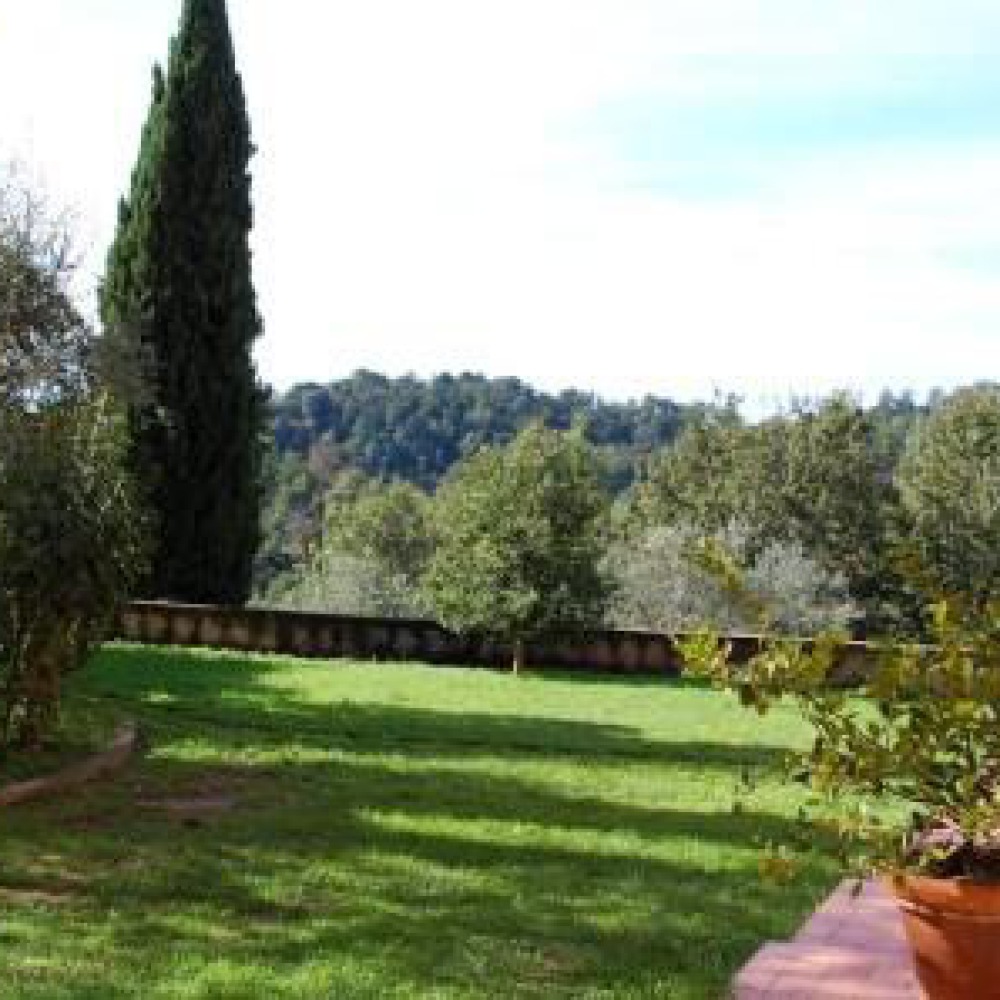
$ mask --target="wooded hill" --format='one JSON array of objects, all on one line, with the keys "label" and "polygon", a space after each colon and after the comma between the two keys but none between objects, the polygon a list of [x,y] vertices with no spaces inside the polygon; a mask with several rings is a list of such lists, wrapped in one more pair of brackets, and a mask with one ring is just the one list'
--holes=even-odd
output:
[{"label": "wooded hill", "polygon": [[576,419],[584,421],[589,441],[599,448],[607,488],[621,494],[636,479],[645,460],[677,437],[689,417],[707,411],[711,406],[683,406],[667,398],[648,396],[640,401],[614,404],[575,390],[548,395],[515,378],[489,378],[479,374],[441,375],[426,381],[412,376],[393,378],[361,370],[350,377],[323,385],[303,383],[272,399],[274,443],[267,462],[262,537],[256,568],[257,593],[264,591],[272,578],[298,561],[318,532],[321,508],[329,489],[361,476],[383,482],[408,481],[431,493],[453,465],[485,445],[508,444],[528,422],[539,418],[552,429],[568,429]]},{"label": "wooded hill", "polygon": [[[601,470],[610,493],[622,496],[654,458],[669,449],[684,429],[714,416],[726,423],[742,424],[733,399],[686,406],[660,396],[622,403],[605,401],[576,389],[548,395],[515,378],[489,378],[477,374],[441,375],[426,381],[412,376],[393,378],[362,370],[350,377],[325,385],[301,384],[272,400],[274,446],[268,457],[262,540],[256,564],[256,593],[263,594],[273,579],[300,563],[319,535],[321,509],[331,495],[348,496],[356,492],[359,480],[408,481],[431,493],[452,467],[484,445],[507,444],[526,423],[539,418],[552,429],[567,429],[578,419],[584,422],[588,439],[599,449]],[[908,394],[885,394],[868,413],[872,448],[884,477],[890,480],[905,441],[923,408]]]},{"label": "wooded hill", "polygon": [[576,418],[584,420],[588,439],[605,453],[611,487],[618,492],[632,482],[640,459],[673,440],[682,428],[688,408],[666,398],[648,396],[639,401],[612,403],[572,389],[553,395],[538,391],[516,378],[488,378],[479,374],[441,375],[427,381],[411,376],[392,378],[362,370],[350,377],[324,385],[299,385],[273,400],[275,446],[279,457],[291,453],[307,459],[317,471],[353,468],[380,479],[403,479],[431,491],[452,465],[485,444],[507,444],[528,421],[540,419],[553,429],[568,429]]}]

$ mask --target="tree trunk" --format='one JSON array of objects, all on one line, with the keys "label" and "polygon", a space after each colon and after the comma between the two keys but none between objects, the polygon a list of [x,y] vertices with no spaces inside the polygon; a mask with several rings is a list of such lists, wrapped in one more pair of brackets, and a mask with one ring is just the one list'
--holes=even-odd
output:
[{"label": "tree trunk", "polygon": [[18,734],[18,742],[28,750],[40,750],[44,738],[54,727],[57,720],[61,677],[69,641],[66,624],[52,621],[46,634],[31,644],[26,652],[23,679],[23,711]]},{"label": "tree trunk", "polygon": [[519,675],[524,664],[524,642],[519,639],[514,641],[513,650],[512,671],[515,676]]}]

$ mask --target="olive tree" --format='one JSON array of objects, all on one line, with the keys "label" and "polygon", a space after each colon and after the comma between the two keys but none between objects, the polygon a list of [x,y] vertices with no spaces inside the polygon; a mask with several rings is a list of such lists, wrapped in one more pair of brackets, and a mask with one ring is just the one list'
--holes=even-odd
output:
[{"label": "olive tree", "polygon": [[431,605],[442,623],[459,631],[490,634],[512,645],[514,672],[522,665],[525,642],[553,633],[601,624],[612,584],[600,565],[605,551],[609,501],[603,489],[597,461],[580,428],[561,433],[533,423],[505,448],[484,448],[460,465],[438,492],[433,513],[437,544],[423,583]]},{"label": "olive tree", "polygon": [[426,612],[419,584],[433,545],[429,512],[430,498],[418,488],[406,483],[383,484],[352,474],[337,478],[326,495],[321,536],[311,546],[305,566],[275,579],[266,598],[279,605],[304,610],[387,617],[410,617]]},{"label": "olive tree", "polygon": [[[613,625],[673,632],[709,627],[726,632],[754,630],[758,624],[701,558],[707,532],[693,525],[684,523],[647,528],[638,537],[618,542],[610,549],[606,564],[618,586],[609,614]],[[846,578],[825,569],[797,543],[772,541],[755,553],[749,544],[749,534],[743,525],[732,521],[722,529],[708,534],[710,541],[732,555],[744,571],[747,589],[771,609],[773,627],[782,633],[807,634],[830,628],[846,628],[859,611],[849,597]]]},{"label": "olive tree", "polygon": [[326,497],[323,546],[370,561],[388,577],[396,579],[404,586],[414,586],[425,569],[433,547],[429,516],[430,498],[416,486],[402,482],[389,484],[369,483],[361,487],[356,496],[345,498],[334,490]]}]

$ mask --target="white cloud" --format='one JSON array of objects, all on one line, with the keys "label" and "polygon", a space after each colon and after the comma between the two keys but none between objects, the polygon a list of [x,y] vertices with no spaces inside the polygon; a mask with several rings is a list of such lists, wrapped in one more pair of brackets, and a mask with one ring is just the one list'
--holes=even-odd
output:
[{"label": "white cloud", "polygon": [[[719,201],[633,187],[626,153],[599,147],[580,128],[590,111],[655,95],[680,103],[739,100],[749,86],[758,102],[783,81],[781,66],[763,82],[737,61],[700,56],[748,56],[775,70],[774,54],[816,57],[815,88],[864,90],[888,52],[973,57],[1000,36],[1000,8],[979,3],[723,0],[677,3],[613,0],[458,0],[334,2],[231,0],[230,7],[260,155],[256,163],[256,276],[268,332],[258,352],[264,376],[279,382],[331,378],[361,366],[393,372],[471,369],[624,395],[653,391],[703,394],[716,385],[760,393],[830,386],[949,382],[994,374],[1000,366],[998,261],[976,268],[961,266],[973,254],[989,262],[1000,230],[1000,139],[901,149],[885,146],[789,159],[765,187]],[[31,6],[0,2],[0,133],[48,174],[53,188],[80,206],[100,262],[135,152],[148,94],[149,64],[164,53],[178,5],[161,0],[37,0]],[[810,77],[799,66],[786,82],[790,88]]]}]

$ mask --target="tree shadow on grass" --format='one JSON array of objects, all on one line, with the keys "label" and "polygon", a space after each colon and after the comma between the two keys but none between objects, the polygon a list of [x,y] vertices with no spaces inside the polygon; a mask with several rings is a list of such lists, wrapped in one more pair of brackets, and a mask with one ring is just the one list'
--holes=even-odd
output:
[{"label": "tree shadow on grass", "polygon": [[626,671],[598,671],[590,669],[577,670],[558,667],[550,667],[542,664],[536,667],[530,665],[524,672],[527,677],[541,677],[581,687],[622,687],[638,689],[651,688],[671,688],[681,690],[712,690],[712,682],[700,677],[665,671],[658,673],[633,673]]},{"label": "tree shadow on grass", "polygon": [[[311,996],[295,977],[319,962],[329,997],[702,997],[720,994],[733,971],[763,939],[784,935],[830,881],[830,869],[810,859],[796,883],[778,891],[757,879],[754,843],[791,841],[797,829],[788,817],[766,813],[682,809],[630,801],[610,786],[607,797],[554,781],[552,764],[564,781],[570,765],[619,764],[623,776],[656,764],[669,794],[670,766],[694,764],[716,772],[746,761],[746,748],[720,743],[683,744],[657,740],[624,725],[357,702],[316,704],[265,682],[281,665],[261,658],[241,661],[156,653],[136,671],[134,652],[122,651],[80,690],[96,702],[118,697],[109,710],[140,716],[154,749],[115,786],[89,788],[75,798],[39,803],[4,816],[0,831],[0,897],[15,920],[4,949],[28,962],[63,950],[105,955],[96,997],[135,996],[133,982],[186,986],[185,977],[222,959],[255,970],[253,985],[219,996]],[[156,808],[155,802],[206,792],[231,796],[235,806],[207,815],[182,815]],[[42,992],[22,996],[75,997],[74,962],[64,961]],[[784,753],[784,747],[759,747],[760,763]]]},{"label": "tree shadow on grass", "polygon": [[[538,715],[475,712],[346,700],[318,704],[266,683],[268,677],[280,674],[285,664],[279,659],[223,656],[215,659],[179,651],[142,651],[140,670],[133,649],[112,648],[104,652],[104,679],[95,687],[99,701],[122,701],[154,738],[170,739],[199,725],[234,746],[251,737],[258,745],[275,747],[289,743],[323,751],[337,749],[359,753],[399,753],[415,758],[462,758],[485,755],[502,760],[582,757],[592,762],[615,761],[721,769],[740,767],[778,767],[788,755],[790,747],[757,743],[652,738],[630,725]],[[677,687],[703,687],[700,681],[678,682]]]},{"label": "tree shadow on grass", "polygon": [[[336,964],[376,962],[387,984],[411,983],[419,996],[445,984],[474,991],[477,976],[510,978],[525,988],[503,996],[572,996],[603,983],[617,997],[663,977],[720,985],[761,940],[788,932],[789,914],[809,908],[825,873],[817,867],[780,896],[755,878],[749,851],[720,857],[670,850],[679,837],[713,847],[748,848],[755,838],[788,838],[793,825],[783,817],[643,808],[586,797],[576,798],[519,778],[430,769],[404,770],[359,760],[233,766],[153,759],[138,767],[126,786],[89,790],[76,801],[42,803],[14,815],[0,834],[5,858],[0,887],[37,895],[61,871],[70,898],[60,902],[123,950],[122,961],[159,962],[160,953],[185,953],[187,961],[211,961],[222,951],[228,960],[264,966],[279,976],[326,955]],[[197,788],[207,775],[236,789],[238,807],[193,825],[137,806],[137,797]],[[718,967],[705,973],[708,952]]]}]

